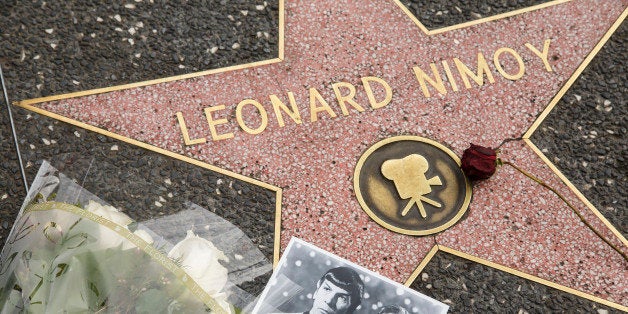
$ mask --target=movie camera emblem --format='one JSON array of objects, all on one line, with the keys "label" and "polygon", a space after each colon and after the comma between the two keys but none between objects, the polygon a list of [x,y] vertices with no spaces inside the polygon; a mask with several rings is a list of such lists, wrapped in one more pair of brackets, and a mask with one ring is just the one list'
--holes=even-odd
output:
[{"label": "movie camera emblem", "polygon": [[416,136],[396,136],[380,141],[368,149],[359,159],[354,174],[354,189],[358,200],[363,210],[374,220],[385,228],[399,233],[411,235],[428,235],[442,231],[454,225],[465,213],[471,198],[471,187],[460,167],[460,159],[446,147],[432,140]]}]

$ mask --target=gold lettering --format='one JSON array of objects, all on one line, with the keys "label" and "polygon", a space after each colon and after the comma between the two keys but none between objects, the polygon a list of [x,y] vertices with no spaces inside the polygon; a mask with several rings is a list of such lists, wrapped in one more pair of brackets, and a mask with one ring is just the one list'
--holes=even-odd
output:
[{"label": "gold lettering", "polygon": [[426,81],[433,87],[437,89],[440,94],[445,95],[447,92],[441,77],[434,63],[431,63],[430,66],[435,79],[433,79],[426,74],[422,69],[417,66],[413,67],[415,75],[421,86],[424,96],[428,98],[431,97],[430,93],[427,87]]},{"label": "gold lettering", "polygon": [[[239,125],[245,132],[254,135],[258,134],[265,130],[268,124],[268,119],[267,112],[261,104],[255,100],[251,99],[245,99],[239,103],[236,109],[236,118]],[[245,105],[252,105],[257,108],[261,119],[261,123],[258,127],[254,129],[247,126],[242,116],[242,110]]]},{"label": "gold lettering", "polygon": [[[497,70],[501,75],[507,79],[515,81],[519,79],[524,75],[525,71],[525,66],[523,61],[520,55],[514,50],[510,48],[506,47],[502,47],[497,50],[494,55],[494,64]],[[511,54],[517,61],[519,66],[519,70],[516,74],[512,75],[506,72],[503,68],[499,60],[500,55],[505,52]]]},{"label": "gold lettering", "polygon": [[442,60],[441,62],[443,66],[447,76],[449,82],[451,86],[453,91],[457,91],[459,90],[456,82],[453,76],[450,68],[447,61],[446,60]]},{"label": "gold lettering", "polygon": [[530,43],[526,43],[525,46],[529,49],[541,59],[545,67],[548,72],[552,72],[553,71],[550,64],[549,63],[548,58],[550,42],[551,42],[550,39],[546,39],[544,43],[543,52],[541,52],[532,45]]},{"label": "gold lettering", "polygon": [[[345,103],[349,103],[353,107],[360,112],[363,112],[365,109],[358,104],[354,99],[356,92],[356,88],[352,84],[343,82],[332,83],[332,87],[336,96],[338,102],[342,111],[345,116],[349,114],[348,110]],[[341,93],[339,88],[344,87],[349,90],[349,94],[344,96]]]},{"label": "gold lettering", "polygon": [[481,87],[484,83],[484,75],[485,73],[490,83],[494,83],[494,79],[489,67],[482,53],[480,51],[478,54],[478,59],[477,76],[463,63],[457,58],[454,58],[454,61],[459,73],[463,80],[464,84],[467,89],[471,88],[471,85],[469,81],[468,77],[470,77]]},{"label": "gold lettering", "polygon": [[204,110],[210,129],[212,135],[212,139],[215,141],[220,140],[229,139],[234,137],[233,133],[217,134],[216,125],[227,124],[227,119],[221,119],[213,120],[212,113],[216,111],[225,109],[224,105],[215,106],[204,108]]},{"label": "gold lettering", "polygon": [[[316,89],[317,88],[309,88],[310,98],[310,108],[311,122],[317,121],[319,112],[326,111],[332,118],[336,117],[336,113],[334,112]],[[317,100],[322,106],[317,106],[316,104]]]},{"label": "gold lettering", "polygon": [[281,128],[285,126],[284,120],[282,114],[279,109],[283,110],[283,111],[289,115],[296,124],[301,124],[302,122],[300,114],[294,96],[292,92],[288,92],[288,96],[292,111],[289,110],[286,105],[284,105],[275,94],[269,96],[272,104],[274,112],[277,118],[278,123]]},{"label": "gold lettering", "polygon": [[185,145],[188,146],[198,144],[206,143],[206,138],[199,138],[192,140],[190,138],[187,126],[183,117],[182,112],[176,112],[176,116],[182,133]]},{"label": "gold lettering", "polygon": [[[381,108],[389,104],[392,98],[392,90],[390,86],[387,82],[380,78],[372,76],[362,77],[361,80],[365,89],[370,104],[373,109]],[[375,96],[370,84],[371,82],[375,82],[380,84],[385,90],[386,96],[382,101],[378,102],[375,98]]]}]

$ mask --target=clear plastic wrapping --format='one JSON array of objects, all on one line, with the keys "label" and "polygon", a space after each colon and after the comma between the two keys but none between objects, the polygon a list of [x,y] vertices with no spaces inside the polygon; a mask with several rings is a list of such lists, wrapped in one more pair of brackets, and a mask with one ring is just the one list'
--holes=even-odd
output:
[{"label": "clear plastic wrapping", "polygon": [[2,313],[43,312],[153,313],[157,312],[186,313],[214,312],[219,313],[233,313],[246,306],[256,298],[237,286],[272,272],[272,265],[258,248],[240,229],[214,213],[191,202],[181,204],[178,211],[138,222],[88,191],[71,179],[62,174],[48,163],[44,162],[26,198],[0,257],[0,308]]}]

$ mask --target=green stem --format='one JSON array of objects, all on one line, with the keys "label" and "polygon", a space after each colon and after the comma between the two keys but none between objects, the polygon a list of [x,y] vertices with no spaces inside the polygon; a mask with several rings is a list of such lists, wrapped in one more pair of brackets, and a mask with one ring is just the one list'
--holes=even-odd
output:
[{"label": "green stem", "polygon": [[625,261],[628,261],[627,255],[623,252],[615,245],[608,240],[601,234],[591,225],[587,222],[583,216],[563,195],[540,179],[536,177],[531,174],[508,161],[500,160],[499,162],[502,164],[508,165],[512,167],[527,177],[531,179],[552,192],[556,195],[578,216],[580,220],[602,240],[610,246],[616,251],[623,257]]}]

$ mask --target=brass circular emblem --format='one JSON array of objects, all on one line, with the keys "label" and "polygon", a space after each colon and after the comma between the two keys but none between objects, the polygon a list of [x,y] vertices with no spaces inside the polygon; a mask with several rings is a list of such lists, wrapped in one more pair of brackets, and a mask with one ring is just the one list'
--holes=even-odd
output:
[{"label": "brass circular emblem", "polygon": [[358,201],[365,212],[374,220],[385,228],[399,233],[411,235],[427,235],[439,232],[453,225],[464,215],[471,198],[471,187],[460,167],[460,160],[452,151],[437,142],[417,136],[397,136],[380,141],[368,149],[359,159],[354,174],[354,188]]}]

